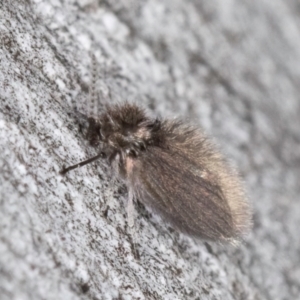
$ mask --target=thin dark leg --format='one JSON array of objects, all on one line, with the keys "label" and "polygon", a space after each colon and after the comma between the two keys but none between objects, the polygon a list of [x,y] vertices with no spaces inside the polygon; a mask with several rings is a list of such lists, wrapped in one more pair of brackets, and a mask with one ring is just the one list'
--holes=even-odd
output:
[{"label": "thin dark leg", "polygon": [[105,156],[105,155],[102,151],[100,154],[96,155],[96,156],[89,159],[81,162],[72,166],[66,167],[68,168],[64,168],[59,172],[62,176],[63,175],[70,171],[71,170],[72,170],[79,167],[83,166],[92,162],[100,158],[106,157]]}]

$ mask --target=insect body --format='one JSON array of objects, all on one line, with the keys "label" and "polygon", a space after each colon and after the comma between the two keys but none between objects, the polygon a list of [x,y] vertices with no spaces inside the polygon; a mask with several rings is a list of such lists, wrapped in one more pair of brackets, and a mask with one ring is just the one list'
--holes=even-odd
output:
[{"label": "insect body", "polygon": [[90,162],[102,156],[106,156],[116,175],[122,178],[127,184],[130,202],[135,198],[149,206],[158,213],[166,220],[180,230],[192,236],[213,240],[234,240],[247,232],[251,224],[251,213],[239,177],[200,129],[184,123],[178,120],[161,120],[148,117],[144,110],[133,104],[126,103],[121,105],[108,106],[98,119],[89,118],[88,138],[92,146],[99,147],[99,155],[84,162],[61,171],[63,174],[72,169]]}]

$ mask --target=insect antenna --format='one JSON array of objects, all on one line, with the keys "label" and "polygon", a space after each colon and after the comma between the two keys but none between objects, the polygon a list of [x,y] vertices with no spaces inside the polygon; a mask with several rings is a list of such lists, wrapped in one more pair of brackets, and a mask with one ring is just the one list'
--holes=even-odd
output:
[{"label": "insect antenna", "polygon": [[88,99],[87,103],[88,109],[88,115],[89,117],[93,117],[97,116],[99,112],[98,109],[97,93],[96,86],[97,88],[98,63],[96,58],[94,54],[92,53],[90,53],[91,60],[92,64],[92,76],[90,86]]}]

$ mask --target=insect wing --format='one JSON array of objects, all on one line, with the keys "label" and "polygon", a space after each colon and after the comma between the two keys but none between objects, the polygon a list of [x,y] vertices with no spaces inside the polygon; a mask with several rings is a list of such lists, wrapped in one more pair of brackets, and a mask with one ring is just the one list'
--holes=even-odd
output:
[{"label": "insect wing", "polygon": [[133,164],[134,168],[132,173],[135,193],[139,200],[147,204],[164,217],[171,223],[183,231],[193,236],[197,236],[209,239],[224,239],[232,237],[234,233],[232,218],[228,204],[224,197],[221,189],[217,183],[212,181],[213,175],[212,173],[209,180],[203,178],[203,174],[209,174],[209,170],[201,170],[195,163],[179,152],[173,152],[157,147],[152,147],[147,150],[147,154],[141,156]]}]

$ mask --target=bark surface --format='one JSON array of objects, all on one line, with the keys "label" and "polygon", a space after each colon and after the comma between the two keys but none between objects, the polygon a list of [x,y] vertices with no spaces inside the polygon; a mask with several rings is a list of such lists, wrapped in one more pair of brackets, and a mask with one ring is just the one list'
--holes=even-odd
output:
[{"label": "bark surface", "polygon": [[[171,299],[297,299],[300,294],[300,242],[299,235],[300,213],[300,84],[300,4],[295,0],[210,0],[147,0],[106,1],[70,0],[16,0],[0,2],[0,299]],[[134,101],[165,117],[179,116],[202,126],[216,141],[242,173],[254,211],[254,229],[239,248],[193,240],[173,230],[155,215],[141,207],[137,208],[137,230],[139,259],[135,258],[126,218],[127,191],[121,184],[112,182],[108,167],[100,161],[73,171],[63,177],[58,174],[62,166],[79,162],[95,154],[87,145],[71,112],[75,103],[81,110],[88,96],[93,66],[90,53],[94,54],[98,64],[96,92],[100,101]]]}]

